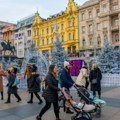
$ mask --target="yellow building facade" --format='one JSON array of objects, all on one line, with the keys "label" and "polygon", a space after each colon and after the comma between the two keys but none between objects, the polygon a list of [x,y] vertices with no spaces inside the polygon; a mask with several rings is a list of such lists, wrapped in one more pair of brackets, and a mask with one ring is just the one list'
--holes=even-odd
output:
[{"label": "yellow building facade", "polygon": [[[74,56],[78,55],[79,49],[78,32],[78,7],[74,0],[70,0],[68,1],[68,5],[66,9],[66,10],[54,15],[53,15],[46,19],[41,18],[41,17],[38,12],[35,14],[35,18],[32,25],[32,31],[33,39],[36,44],[36,48],[41,52],[39,53],[48,53],[50,55],[54,46],[53,44],[56,40],[56,35],[53,33],[57,32],[58,33],[64,49],[70,56]],[[57,26],[57,30],[56,28]]]}]

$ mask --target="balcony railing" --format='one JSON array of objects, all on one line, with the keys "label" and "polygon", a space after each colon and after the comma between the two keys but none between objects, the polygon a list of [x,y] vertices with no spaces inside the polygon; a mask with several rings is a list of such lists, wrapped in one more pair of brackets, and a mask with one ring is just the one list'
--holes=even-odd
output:
[{"label": "balcony railing", "polygon": [[119,30],[119,25],[113,25],[112,27],[111,25],[111,30]]}]

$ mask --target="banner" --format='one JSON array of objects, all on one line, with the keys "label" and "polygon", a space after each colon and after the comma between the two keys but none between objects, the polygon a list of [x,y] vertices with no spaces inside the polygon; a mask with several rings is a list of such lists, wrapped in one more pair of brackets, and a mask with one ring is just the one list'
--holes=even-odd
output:
[{"label": "banner", "polygon": [[70,72],[71,76],[78,76],[82,67],[86,64],[84,60],[70,60],[70,66],[71,64]]}]

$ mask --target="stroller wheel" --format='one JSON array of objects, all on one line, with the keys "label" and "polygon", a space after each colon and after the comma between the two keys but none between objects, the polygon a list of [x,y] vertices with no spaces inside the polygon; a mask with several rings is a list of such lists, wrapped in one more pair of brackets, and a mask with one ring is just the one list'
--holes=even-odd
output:
[{"label": "stroller wheel", "polygon": [[96,111],[96,115],[98,118],[101,117],[101,108],[100,108]]},{"label": "stroller wheel", "polygon": [[72,115],[71,120],[76,120],[74,116],[73,117]]}]

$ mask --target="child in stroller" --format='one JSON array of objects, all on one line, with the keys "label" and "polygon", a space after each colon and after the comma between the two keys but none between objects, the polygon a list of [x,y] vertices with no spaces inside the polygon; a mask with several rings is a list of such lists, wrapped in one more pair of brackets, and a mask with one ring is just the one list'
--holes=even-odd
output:
[{"label": "child in stroller", "polygon": [[96,108],[94,112],[96,112],[96,114],[99,118],[101,115],[101,107],[105,106],[106,104],[107,103],[103,100],[99,99],[98,98],[93,96],[94,95],[90,93],[82,86],[75,85],[77,86],[73,86],[75,87],[77,91],[79,96],[80,96],[80,101],[83,101],[87,104],[92,104],[96,106]]},{"label": "child in stroller", "polygon": [[71,105],[72,109],[76,112],[76,115],[71,118],[71,120],[92,120],[92,118],[90,112],[95,109],[95,106],[93,105],[91,105],[80,103],[75,102],[72,98],[70,94],[66,88],[62,88],[62,94],[64,95],[64,99],[67,101],[69,101],[67,102]]}]

